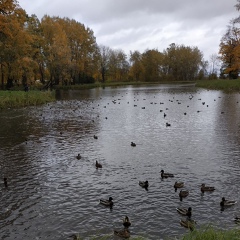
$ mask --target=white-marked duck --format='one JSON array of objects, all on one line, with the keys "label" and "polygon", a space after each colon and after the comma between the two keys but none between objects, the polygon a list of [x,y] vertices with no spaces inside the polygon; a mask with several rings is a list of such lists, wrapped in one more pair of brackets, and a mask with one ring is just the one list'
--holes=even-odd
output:
[{"label": "white-marked duck", "polygon": [[182,208],[177,208],[177,212],[182,215],[185,216],[189,217],[190,218],[192,214],[192,209],[190,206],[188,209]]},{"label": "white-marked duck", "polygon": [[232,206],[236,204],[238,202],[236,201],[230,200],[226,200],[223,196],[221,203],[220,201],[220,205],[222,208]]}]

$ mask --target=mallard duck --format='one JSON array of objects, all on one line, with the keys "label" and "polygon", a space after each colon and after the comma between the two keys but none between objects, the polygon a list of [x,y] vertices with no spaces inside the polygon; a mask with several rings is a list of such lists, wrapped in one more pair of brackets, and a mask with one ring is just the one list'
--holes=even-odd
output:
[{"label": "mallard duck", "polygon": [[81,155],[79,154],[75,157],[79,160],[81,159]]},{"label": "mallard duck", "polygon": [[184,183],[182,182],[175,182],[174,187],[176,192],[178,188],[180,188],[184,187]]},{"label": "mallard duck", "polygon": [[183,201],[181,200],[189,195],[189,191],[187,190],[181,190],[179,193],[180,201]]},{"label": "mallard duck", "polygon": [[113,198],[111,197],[110,196],[108,200],[106,199],[100,199],[100,203],[106,206],[111,207],[112,207],[114,203],[113,202]]},{"label": "mallard duck", "polygon": [[98,136],[94,135],[94,139],[98,139]]},{"label": "mallard duck", "polygon": [[236,201],[230,200],[226,200],[223,196],[221,203],[220,201],[220,206],[223,207],[228,207],[236,204],[238,202]]},{"label": "mallard duck", "polygon": [[183,220],[184,219],[180,220],[180,225],[186,227],[184,228],[189,228],[192,232],[194,230],[196,222],[193,220],[189,220],[191,219]]},{"label": "mallard duck", "polygon": [[139,185],[144,188],[148,188],[149,184],[148,181],[139,181]]},{"label": "mallard duck", "polygon": [[131,146],[134,147],[136,146],[136,143],[132,142],[131,141]]},{"label": "mallard duck", "polygon": [[96,161],[96,165],[95,163],[96,168],[102,168],[102,164],[98,163],[98,161]]},{"label": "mallard duck", "polygon": [[123,226],[126,227],[130,227],[131,225],[131,223],[128,217],[129,216],[125,216],[125,218],[123,220]]},{"label": "mallard duck", "polygon": [[164,170],[161,170],[161,178],[164,179],[162,178],[174,177],[174,175],[170,173],[165,173]]},{"label": "mallard duck", "polygon": [[205,192],[206,191],[211,192],[215,190],[215,188],[213,187],[207,186],[204,184],[202,184],[201,187],[201,192]]},{"label": "mallard duck", "polygon": [[185,216],[189,217],[190,218],[192,214],[192,209],[190,206],[188,209],[182,208],[177,208],[177,212],[182,215]]},{"label": "mallard duck", "polygon": [[130,233],[128,229],[124,228],[123,230],[114,230],[114,235],[118,236],[122,238],[129,238],[130,237]]}]

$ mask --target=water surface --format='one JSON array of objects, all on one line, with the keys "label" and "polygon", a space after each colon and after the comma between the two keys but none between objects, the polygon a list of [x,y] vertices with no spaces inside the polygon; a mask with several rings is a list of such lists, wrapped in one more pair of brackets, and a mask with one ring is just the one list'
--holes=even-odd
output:
[{"label": "water surface", "polygon": [[[42,106],[13,110],[1,110],[0,119],[0,155],[1,178],[8,177],[8,189],[4,187],[3,180],[0,184],[0,239],[69,239],[70,235],[77,233],[84,238],[95,235],[113,234],[113,229],[122,228],[122,219],[127,214],[132,222],[130,229],[132,236],[143,236],[149,239],[162,239],[181,235],[188,231],[178,224],[182,217],[176,211],[177,207],[193,207],[193,219],[197,221],[197,227],[210,223],[225,229],[236,227],[233,221],[235,215],[240,215],[239,203],[221,212],[219,204],[223,196],[228,199],[239,200],[240,165],[239,155],[240,147],[240,113],[239,108],[240,94],[226,94],[220,91],[207,91],[184,85],[159,85],[159,86],[100,88],[90,90],[59,92],[57,102]],[[183,181],[190,192],[189,196],[181,202],[178,195],[179,191],[175,192],[173,186],[175,181]],[[114,198],[114,206],[112,210],[99,204],[99,198]],[[203,182],[216,188],[214,192],[201,194],[200,187]],[[161,180],[160,175],[161,169],[173,173],[176,177]],[[138,181],[149,180],[148,192],[139,186]],[[95,160],[103,165],[102,169],[95,169]],[[78,152],[82,157],[81,161],[76,159]],[[136,147],[129,146],[132,141],[136,143]],[[171,127],[166,127],[166,123],[170,123]],[[94,134],[99,139],[93,139]]]}]

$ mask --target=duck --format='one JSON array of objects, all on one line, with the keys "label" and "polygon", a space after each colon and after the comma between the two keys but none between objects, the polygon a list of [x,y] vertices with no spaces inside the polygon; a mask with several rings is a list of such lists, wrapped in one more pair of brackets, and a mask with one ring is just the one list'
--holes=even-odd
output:
[{"label": "duck", "polygon": [[238,201],[230,200],[226,200],[223,196],[221,203],[220,201],[220,206],[223,207],[228,207],[236,204],[237,202]]},{"label": "duck", "polygon": [[98,162],[97,160],[95,165],[97,169],[100,168],[102,168],[102,164],[98,163]]},{"label": "duck", "polygon": [[94,139],[98,139],[98,136],[94,135],[94,137],[93,135]]},{"label": "duck", "polygon": [[182,215],[185,216],[189,217],[190,218],[192,214],[192,209],[190,206],[188,209],[182,208],[177,208],[177,212]]},{"label": "duck", "polygon": [[234,220],[236,224],[237,223],[240,223],[240,217],[238,217],[236,216]]},{"label": "duck", "polygon": [[148,188],[149,184],[148,181],[139,181],[139,185],[144,188]]},{"label": "duck", "polygon": [[5,176],[4,179],[3,178],[4,181],[4,185],[6,189],[8,186],[7,179]]},{"label": "duck", "polygon": [[180,225],[186,228],[189,228],[192,232],[194,230],[196,222],[193,220],[189,219],[183,220],[184,219],[180,220]]},{"label": "duck", "polygon": [[201,187],[201,192],[205,192],[206,191],[211,192],[215,190],[215,188],[213,187],[207,186],[204,184],[202,184]]},{"label": "duck", "polygon": [[179,193],[180,201],[183,201],[181,200],[189,195],[189,191],[187,190],[181,190]]},{"label": "duck", "polygon": [[113,198],[111,197],[110,196],[108,200],[106,199],[100,199],[100,203],[106,206],[111,207],[112,207],[114,203],[113,202]]},{"label": "duck", "polygon": [[134,147],[136,146],[136,143],[132,142],[131,141],[131,146]]},{"label": "duck", "polygon": [[131,223],[128,217],[129,216],[125,216],[125,218],[123,220],[123,226],[126,227],[130,227],[131,225]]},{"label": "duck", "polygon": [[129,238],[130,237],[130,233],[128,229],[124,228],[123,230],[114,230],[114,235],[115,235],[122,238]]},{"label": "duck", "polygon": [[182,182],[178,182],[176,181],[174,185],[175,191],[176,192],[178,188],[180,188],[184,187],[184,183]]},{"label": "duck", "polygon": [[79,160],[81,159],[81,155],[79,154],[75,157]]},{"label": "duck", "polygon": [[170,127],[172,125],[170,123],[166,123],[166,127]]},{"label": "duck", "polygon": [[174,177],[174,175],[170,173],[165,173],[164,170],[161,170],[161,178],[164,179],[162,178]]}]

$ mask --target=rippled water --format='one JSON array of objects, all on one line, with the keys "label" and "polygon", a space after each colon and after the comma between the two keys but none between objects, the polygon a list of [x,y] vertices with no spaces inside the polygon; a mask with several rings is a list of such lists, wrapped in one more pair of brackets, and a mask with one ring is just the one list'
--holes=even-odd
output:
[{"label": "rippled water", "polygon": [[[70,235],[79,233],[83,238],[113,234],[113,229],[122,228],[122,219],[127,214],[132,222],[130,229],[132,236],[143,236],[149,239],[163,239],[184,234],[187,230],[180,226],[179,222],[182,218],[176,211],[177,207],[193,207],[193,217],[197,222],[197,227],[209,223],[226,229],[236,227],[233,221],[234,215],[240,215],[239,195],[240,167],[239,153],[240,149],[240,94],[226,94],[219,91],[198,90],[190,86],[158,85],[160,86],[124,87],[62,92],[58,94],[59,101],[47,105],[16,110],[1,110],[0,119],[0,178],[8,177],[8,188],[6,189],[2,180],[0,184],[0,239],[70,239]],[[173,187],[175,181],[183,181],[190,192],[189,196],[180,202],[178,194]],[[227,199],[238,200],[236,205],[221,212],[219,202],[224,195]],[[99,204],[99,198],[107,198],[113,196],[114,206],[112,210]],[[215,192],[201,194],[200,187],[202,183],[216,187]],[[161,180],[160,169],[176,174],[175,177]],[[137,182],[149,180],[148,192],[139,186]],[[96,159],[103,165],[102,169],[95,169]],[[78,152],[82,157],[81,161],[76,159]],[[136,147],[129,146],[132,141],[136,143]],[[166,128],[166,122],[172,125]],[[93,139],[94,134],[99,139]]]}]

